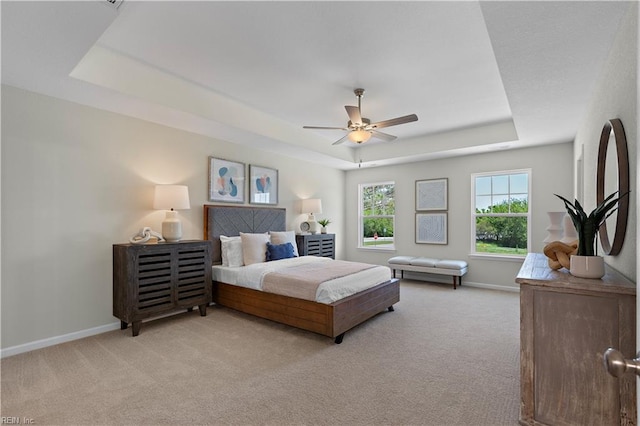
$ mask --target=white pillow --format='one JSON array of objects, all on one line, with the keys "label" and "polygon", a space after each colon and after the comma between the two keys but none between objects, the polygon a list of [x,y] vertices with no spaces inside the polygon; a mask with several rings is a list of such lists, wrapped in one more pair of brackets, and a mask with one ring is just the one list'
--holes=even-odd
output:
[{"label": "white pillow", "polygon": [[256,263],[262,263],[266,261],[266,254],[267,248],[266,243],[270,241],[269,235],[266,233],[261,234],[243,233],[241,231],[240,235],[242,243],[242,248],[244,265],[250,265]]},{"label": "white pillow", "polygon": [[244,265],[243,257],[242,244],[241,237],[229,237],[222,235],[220,237],[221,243],[221,247],[222,265],[230,267],[238,267]]},{"label": "white pillow", "polygon": [[284,244],[288,242],[292,243],[294,256],[298,257],[299,255],[296,242],[295,235],[295,231],[270,231],[271,243],[275,245]]}]

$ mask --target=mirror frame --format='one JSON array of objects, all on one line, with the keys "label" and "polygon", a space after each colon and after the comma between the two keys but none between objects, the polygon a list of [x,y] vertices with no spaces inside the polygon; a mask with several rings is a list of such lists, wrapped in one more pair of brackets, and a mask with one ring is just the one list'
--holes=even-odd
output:
[{"label": "mirror frame", "polygon": [[[597,169],[597,179],[596,198],[598,206],[604,200],[606,159],[610,136],[611,131],[613,130],[617,154],[618,195],[628,193],[630,184],[629,179],[629,164],[627,142],[623,126],[620,119],[610,119],[603,127],[599,143]],[[625,238],[627,225],[629,206],[629,196],[627,196],[618,201],[618,207],[617,211],[613,242],[610,242],[606,222],[601,225],[599,229],[599,236],[601,245],[605,254],[614,256],[620,253]]]}]

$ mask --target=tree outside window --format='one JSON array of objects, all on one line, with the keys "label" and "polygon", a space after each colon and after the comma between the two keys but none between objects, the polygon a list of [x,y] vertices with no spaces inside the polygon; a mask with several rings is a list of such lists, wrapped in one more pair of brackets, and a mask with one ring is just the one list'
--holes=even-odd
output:
[{"label": "tree outside window", "polygon": [[528,253],[530,232],[529,233],[530,217],[530,170],[511,171],[477,174],[472,175],[473,200],[472,205],[472,227],[475,240],[472,249],[472,253],[492,255],[523,256]]},{"label": "tree outside window", "polygon": [[383,182],[385,183],[367,184],[362,184],[359,186],[360,202],[360,235],[359,248],[375,248],[394,249],[395,211],[395,186],[394,182]]}]

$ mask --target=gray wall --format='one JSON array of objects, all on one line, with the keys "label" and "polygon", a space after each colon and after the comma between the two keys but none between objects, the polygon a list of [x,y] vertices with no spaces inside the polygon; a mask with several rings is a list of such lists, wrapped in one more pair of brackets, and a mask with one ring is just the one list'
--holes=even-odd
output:
[{"label": "gray wall", "polygon": [[[347,172],[345,193],[346,197],[346,253],[349,260],[386,264],[388,258],[397,255],[408,255],[467,260],[470,270],[464,281],[485,286],[515,287],[514,279],[523,261],[478,259],[469,257],[472,242],[470,216],[471,212],[471,173],[532,168],[532,194],[531,198],[532,220],[532,251],[541,253],[549,221],[546,211],[563,211],[563,205],[552,193],[568,194],[572,192],[573,169],[572,164],[573,149],[571,142],[540,147],[505,151],[377,168],[356,170]],[[396,251],[380,251],[357,249],[358,184],[382,181],[396,181]],[[415,191],[415,180],[448,178],[449,199],[448,218],[448,245],[415,244],[414,239]]]},{"label": "gray wall", "polygon": [[638,125],[637,115],[638,43],[638,5],[634,2],[622,23],[606,64],[595,88],[588,111],[578,131],[574,146],[574,158],[577,162],[584,149],[583,161],[585,168],[583,176],[576,176],[576,183],[582,179],[584,187],[584,205],[587,212],[591,211],[596,205],[596,175],[594,171],[597,164],[598,146],[602,128],[606,121],[613,118],[618,118],[622,121],[627,138],[629,154],[631,191],[628,226],[625,241],[621,253],[617,256],[606,256],[605,261],[628,278],[636,282],[636,263],[637,245],[636,241],[638,189],[636,184],[637,176],[637,147]]},{"label": "gray wall", "polygon": [[344,211],[342,191],[334,189],[344,187],[344,172],[241,147],[236,144],[209,138],[9,87],[3,85],[2,90],[2,344],[4,348],[80,332],[75,337],[106,330],[118,322],[112,315],[112,244],[124,242],[142,226],[150,226],[159,232],[165,212],[152,210],[153,187],[157,183],[176,183],[189,185],[192,210],[180,211],[185,238],[202,238],[202,205],[207,203],[208,155],[279,169],[279,206],[287,208],[288,228],[295,229],[306,216],[297,211],[299,199],[313,197],[322,198],[324,214],[318,216],[332,218],[331,230],[338,235],[338,256],[342,256]]}]

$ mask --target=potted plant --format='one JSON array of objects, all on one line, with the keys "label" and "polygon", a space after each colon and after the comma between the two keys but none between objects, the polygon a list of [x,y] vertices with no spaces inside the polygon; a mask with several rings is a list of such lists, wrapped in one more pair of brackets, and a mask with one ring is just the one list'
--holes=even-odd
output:
[{"label": "potted plant", "polygon": [[583,208],[576,198],[573,204],[565,198],[557,194],[554,194],[564,202],[567,211],[573,223],[578,235],[578,249],[576,255],[572,255],[570,261],[570,271],[572,275],[585,278],[601,278],[604,274],[604,258],[597,255],[596,248],[596,238],[599,228],[606,220],[612,214],[616,211],[618,201],[623,197],[628,195],[628,192],[615,199],[617,191],[610,195],[604,200],[587,216]]},{"label": "potted plant", "polygon": [[321,226],[321,232],[322,234],[326,234],[327,233],[327,229],[325,228],[332,222],[328,219],[321,219],[317,221]]}]

